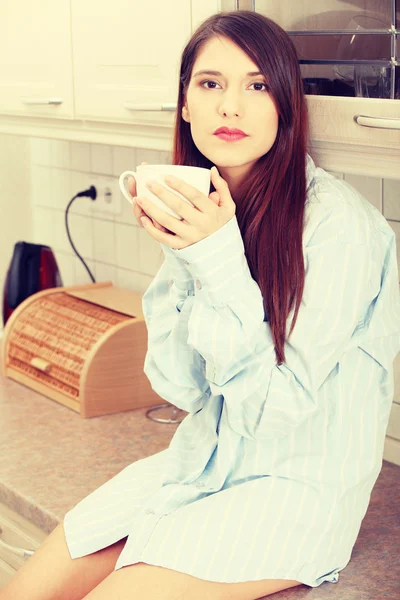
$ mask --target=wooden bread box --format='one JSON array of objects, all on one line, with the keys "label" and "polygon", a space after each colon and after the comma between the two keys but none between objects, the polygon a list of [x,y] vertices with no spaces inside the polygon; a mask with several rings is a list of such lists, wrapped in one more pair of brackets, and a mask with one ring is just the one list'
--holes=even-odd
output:
[{"label": "wooden bread box", "polygon": [[143,370],[148,338],[146,325],[142,311],[142,297],[139,293],[113,286],[112,282],[101,282],[82,286],[49,288],[31,295],[18,305],[7,321],[4,329],[1,358],[2,374],[76,411],[85,418],[167,403],[154,392]]}]

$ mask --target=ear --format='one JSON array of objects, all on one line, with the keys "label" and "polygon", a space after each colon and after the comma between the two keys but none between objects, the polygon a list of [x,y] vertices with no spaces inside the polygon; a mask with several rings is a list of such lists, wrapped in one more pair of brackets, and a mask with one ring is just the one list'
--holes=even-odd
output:
[{"label": "ear", "polygon": [[183,106],[182,109],[182,117],[186,122],[190,122],[190,119],[189,112],[186,106]]}]

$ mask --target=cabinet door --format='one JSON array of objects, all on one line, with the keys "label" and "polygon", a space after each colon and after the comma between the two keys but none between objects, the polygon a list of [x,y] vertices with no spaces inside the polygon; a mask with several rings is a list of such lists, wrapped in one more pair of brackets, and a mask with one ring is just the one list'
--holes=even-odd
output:
[{"label": "cabinet door", "polygon": [[69,118],[73,117],[72,70],[71,58],[70,15],[69,0],[36,0],[32,3],[25,0],[0,0],[0,113],[5,114]]},{"label": "cabinet door", "polygon": [[98,2],[94,0],[71,0],[76,118],[128,122],[149,122],[164,120],[168,125],[175,114],[137,110],[133,107],[174,103],[177,98],[180,55],[191,34],[191,3],[187,0],[147,0],[143,3],[130,0],[115,0],[111,2]]},{"label": "cabinet door", "polygon": [[314,0],[305,0],[300,3],[294,3],[289,0],[284,0],[278,3],[273,0],[255,0],[254,5],[256,11],[269,17],[281,25],[291,37],[296,48],[301,66],[305,88],[307,94],[395,99],[400,99],[400,73],[396,45],[399,15],[396,20],[396,0],[360,0],[356,3],[349,3],[342,0],[321,0],[316,4]]}]

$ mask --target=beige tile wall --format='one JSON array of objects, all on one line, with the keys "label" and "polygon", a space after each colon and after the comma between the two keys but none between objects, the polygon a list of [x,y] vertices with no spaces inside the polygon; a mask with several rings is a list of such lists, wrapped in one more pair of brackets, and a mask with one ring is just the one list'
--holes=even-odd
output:
[{"label": "beige tile wall", "polygon": [[[71,198],[79,192],[98,182],[117,182],[119,176],[124,170],[133,169],[142,162],[168,164],[171,156],[167,152],[94,144],[30,138],[33,224],[31,242],[49,244],[54,249],[64,285],[82,284],[92,282],[83,264],[75,254],[68,240],[65,225],[65,210]],[[143,293],[150,283],[163,261],[163,255],[159,245],[137,224],[130,205],[118,190],[121,213],[115,216],[107,213],[92,213],[94,204],[90,198],[84,197],[75,199],[69,211],[69,230],[73,242],[97,281],[111,280],[114,284]]]}]

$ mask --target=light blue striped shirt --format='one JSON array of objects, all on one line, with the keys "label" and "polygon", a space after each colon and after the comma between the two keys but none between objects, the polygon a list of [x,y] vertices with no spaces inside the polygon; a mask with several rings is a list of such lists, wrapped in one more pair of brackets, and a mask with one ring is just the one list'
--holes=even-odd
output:
[{"label": "light blue striped shirt", "polygon": [[[236,216],[212,235],[180,251],[162,245],[166,259],[143,297],[143,311],[148,331],[148,349],[143,369],[157,395],[189,413],[176,430],[168,449],[132,465],[73,509],[66,520],[66,537],[72,556],[80,556],[132,532],[114,568],[141,561],[159,565],[213,581],[233,582],[263,579],[294,579],[315,587],[325,581],[338,582],[339,573],[348,563],[382,463],[384,440],[394,393],[393,361],[400,349],[400,300],[395,234],[381,213],[345,182],[316,167],[307,156],[307,197],[303,241],[305,288],[295,328],[285,345],[286,362],[278,366],[260,289],[250,273]],[[88,525],[85,515],[95,516],[101,506],[109,506],[110,517],[95,518],[96,525]],[[113,498],[127,498],[113,511]],[[287,333],[295,310],[289,314]]]}]

